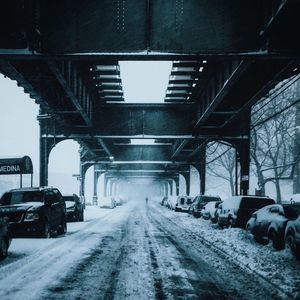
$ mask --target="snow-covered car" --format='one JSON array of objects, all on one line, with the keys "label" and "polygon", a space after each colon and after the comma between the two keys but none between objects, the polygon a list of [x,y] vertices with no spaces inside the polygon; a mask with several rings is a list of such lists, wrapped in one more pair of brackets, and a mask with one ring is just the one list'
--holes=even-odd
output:
[{"label": "snow-covered car", "polygon": [[75,194],[71,194],[73,195],[63,195],[63,198],[65,202],[66,206],[66,214],[67,222],[76,221],[76,222],[80,222],[84,221],[84,210],[83,203],[81,203],[80,198]]},{"label": "snow-covered car", "polygon": [[168,201],[168,197],[166,196],[165,195],[162,199],[160,204],[163,206],[167,206],[166,205]]},{"label": "snow-covered car", "polygon": [[216,223],[218,219],[218,215],[217,213],[219,204],[223,202],[221,201],[209,201],[202,209],[201,214],[203,218],[203,219],[207,220],[211,220],[212,223]]},{"label": "snow-covered car", "polygon": [[298,260],[300,260],[300,214],[297,218],[297,219],[289,221],[287,224],[285,232],[285,245],[288,247]]},{"label": "snow-covered car", "polygon": [[284,248],[284,235],[286,226],[289,220],[293,220],[297,218],[300,212],[300,205],[295,205],[291,204],[283,205],[275,204],[266,206],[254,213],[252,215],[246,225],[246,230],[252,233],[256,241],[263,244],[267,244],[271,239],[272,244],[275,249],[280,250]]},{"label": "snow-covered car", "polygon": [[67,231],[66,218],[66,206],[61,194],[57,188],[49,187],[37,188],[23,188],[10,190],[2,195],[0,202],[0,214],[1,214],[8,219],[10,229],[13,237],[19,237],[31,235],[35,235],[47,238],[51,237],[54,233],[61,234],[65,233]]},{"label": "snow-covered car", "polygon": [[116,207],[116,205],[115,201],[113,197],[107,196],[108,197],[103,197],[99,199],[99,206],[102,208],[108,208],[112,209]]},{"label": "snow-covered car", "polygon": [[1,260],[7,257],[8,253],[8,249],[11,243],[11,235],[7,221],[2,217],[0,215],[0,260]]},{"label": "snow-covered car", "polygon": [[195,217],[201,217],[202,213],[202,210],[205,205],[210,202],[219,202],[221,201],[220,197],[216,196],[211,196],[201,195],[197,195],[193,200],[189,208],[188,212],[194,216]]},{"label": "snow-covered car", "polygon": [[166,207],[167,207],[172,210],[175,210],[176,204],[177,202],[177,198],[179,197],[175,196],[170,196],[167,198]]},{"label": "snow-covered car", "polygon": [[276,203],[275,200],[268,197],[248,196],[233,196],[226,199],[219,205],[220,211],[219,209],[218,223],[221,228],[225,226],[230,227],[236,227],[245,228],[248,221],[253,213],[263,207]]},{"label": "snow-covered car", "polygon": [[177,200],[175,206],[175,211],[187,212],[188,211],[191,204],[193,200],[193,198],[189,196],[180,196],[176,198],[178,199]]},{"label": "snow-covered car", "polygon": [[115,201],[116,206],[120,206],[123,205],[123,199],[121,197],[117,196],[112,199]]}]

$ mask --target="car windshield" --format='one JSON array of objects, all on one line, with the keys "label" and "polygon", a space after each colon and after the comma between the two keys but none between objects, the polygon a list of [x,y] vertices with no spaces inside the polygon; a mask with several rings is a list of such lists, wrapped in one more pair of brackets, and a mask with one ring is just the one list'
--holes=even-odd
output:
[{"label": "car windshield", "polygon": [[243,198],[241,201],[240,207],[244,209],[259,209],[265,206],[270,205],[275,203],[273,199],[267,198],[258,198],[252,197],[254,198],[248,197],[247,198]]},{"label": "car windshield", "polygon": [[8,205],[19,204],[29,202],[43,202],[43,193],[40,191],[16,191],[14,192],[8,192],[3,195],[0,201],[0,205]]},{"label": "car windshield", "polygon": [[75,202],[75,198],[72,196],[63,196],[64,201],[70,201]]},{"label": "car windshield", "polygon": [[220,198],[216,197],[206,197],[204,196],[202,201],[205,202],[209,202],[220,201]]},{"label": "car windshield", "polygon": [[300,205],[283,205],[284,213],[285,211],[285,216],[289,219],[296,219],[300,214]]},{"label": "car windshield", "polygon": [[187,198],[187,204],[191,204],[192,203],[192,199],[191,198]]}]

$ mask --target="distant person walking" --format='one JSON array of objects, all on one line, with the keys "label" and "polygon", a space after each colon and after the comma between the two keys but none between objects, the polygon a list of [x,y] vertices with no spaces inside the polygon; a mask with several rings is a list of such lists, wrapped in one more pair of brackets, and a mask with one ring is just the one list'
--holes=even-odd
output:
[{"label": "distant person walking", "polygon": [[148,205],[148,197],[145,198],[146,202],[146,205]]}]

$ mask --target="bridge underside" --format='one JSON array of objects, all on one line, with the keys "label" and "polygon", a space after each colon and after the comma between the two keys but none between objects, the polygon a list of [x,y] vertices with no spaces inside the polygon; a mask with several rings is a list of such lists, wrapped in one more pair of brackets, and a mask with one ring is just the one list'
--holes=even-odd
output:
[{"label": "bridge underside", "polygon": [[[241,193],[248,193],[249,165],[250,112],[253,105],[280,81],[299,72],[300,41],[295,38],[297,34],[297,24],[300,2],[292,0],[210,1],[189,0],[185,1],[134,0],[122,1],[44,1],[24,0],[3,3],[0,13],[0,72],[17,82],[40,106],[39,120],[41,128],[40,146],[41,156],[41,185],[47,185],[47,168],[50,151],[57,143],[66,139],[76,139],[81,145],[82,174],[90,165],[95,165],[113,176],[145,175],[174,177],[176,173],[186,174],[189,165],[195,165],[202,179],[201,192],[205,190],[205,147],[208,142],[218,140],[226,141],[238,150],[241,172]],[[129,104],[125,102],[119,64],[119,60],[172,60],[173,64],[164,104]],[[136,138],[155,139],[155,145],[136,145],[131,141]]]}]

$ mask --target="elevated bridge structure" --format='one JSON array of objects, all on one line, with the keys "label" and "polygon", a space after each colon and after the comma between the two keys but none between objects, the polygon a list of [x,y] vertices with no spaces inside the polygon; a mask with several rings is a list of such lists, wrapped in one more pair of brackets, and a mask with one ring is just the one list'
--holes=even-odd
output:
[{"label": "elevated bridge structure", "polygon": [[[89,167],[95,165],[95,185],[99,174],[105,172],[107,178],[152,176],[169,182],[182,173],[189,184],[189,166],[194,165],[198,169],[201,181],[201,193],[205,192],[205,151],[207,143],[218,140],[227,142],[237,150],[240,167],[240,194],[247,194],[249,189],[250,115],[252,106],[279,82],[299,72],[300,43],[297,36],[300,1],[294,0],[208,0],[118,0],[60,1],[16,0],[3,2],[0,14],[0,72],[17,82],[40,106],[40,185],[48,185],[48,160],[51,149],[59,142],[68,139],[74,139],[81,144],[81,180]],[[158,104],[131,104],[125,102],[119,64],[123,60],[159,60],[174,61],[163,103]],[[155,139],[155,145],[133,145],[129,141],[134,138]],[[84,194],[83,182],[80,194]]]}]

